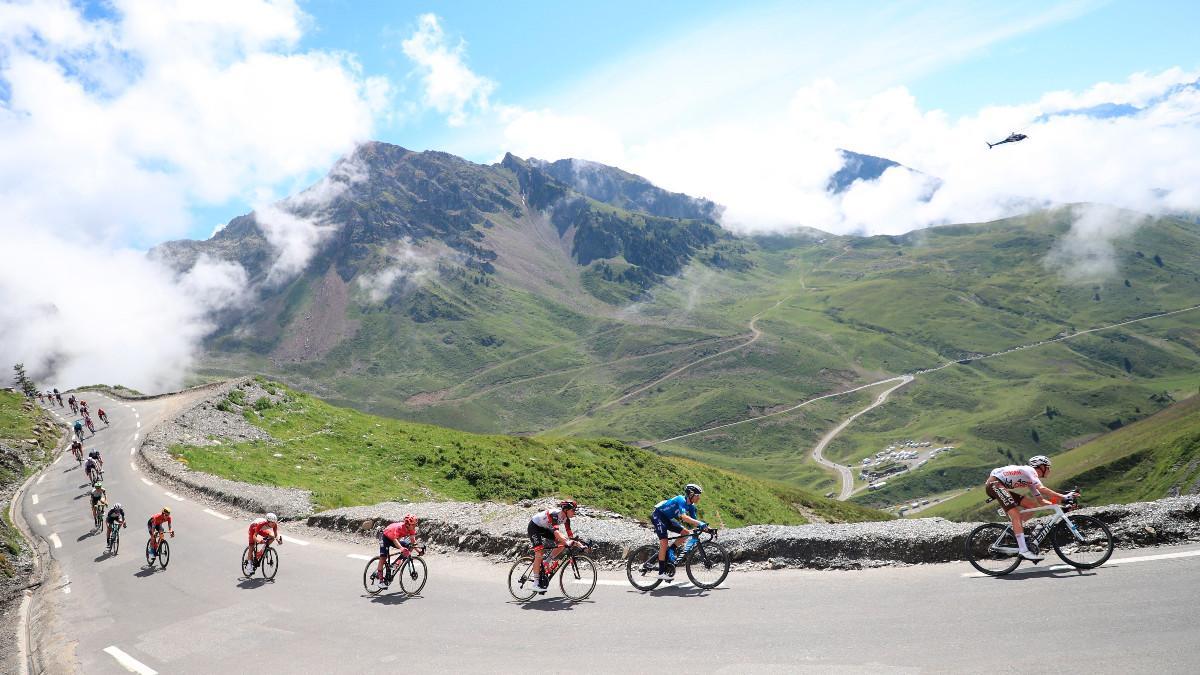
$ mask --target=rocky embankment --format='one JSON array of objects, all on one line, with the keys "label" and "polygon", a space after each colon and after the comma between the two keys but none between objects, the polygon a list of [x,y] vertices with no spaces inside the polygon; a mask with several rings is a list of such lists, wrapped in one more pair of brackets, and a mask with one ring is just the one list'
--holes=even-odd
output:
[{"label": "rocky embankment", "polygon": [[173,482],[195,491],[252,512],[274,512],[284,519],[304,518],[312,514],[311,493],[306,490],[260,485],[231,480],[192,470],[170,455],[169,448],[178,445],[209,446],[255,440],[271,443],[278,442],[266,432],[248,423],[242,415],[242,410],[261,398],[277,404],[283,395],[266,389],[249,377],[233,380],[213,388],[211,394],[172,419],[163,422],[152,430],[141,446],[141,457],[150,469]]},{"label": "rocky embankment", "polygon": [[[289,520],[306,519],[309,526],[352,535],[375,536],[379,529],[411,512],[422,519],[421,531],[425,540],[449,549],[508,557],[527,552],[526,527],[532,512],[553,505],[553,500],[528,501],[517,504],[443,502],[403,503],[391,502],[312,513],[311,496],[307,491],[249,484],[195,472],[170,456],[168,449],[175,444],[210,445],[251,440],[277,443],[268,433],[246,422],[241,411],[263,396],[275,404],[282,396],[247,377],[215,387],[210,395],[152,431],[142,447],[143,458],[154,470],[189,488],[253,512],[274,511]],[[965,537],[977,523],[956,523],[938,517],[880,522],[791,526],[760,525],[723,530],[718,536],[736,561],[762,566],[852,569],[893,564],[935,563],[961,560]],[[1132,504],[1097,507],[1080,510],[1103,520],[1113,530],[1119,548],[1200,541],[1200,495]],[[631,548],[654,541],[653,533],[645,524],[618,514],[583,508],[573,524],[578,536],[593,542],[595,558],[616,561],[627,556]]]}]

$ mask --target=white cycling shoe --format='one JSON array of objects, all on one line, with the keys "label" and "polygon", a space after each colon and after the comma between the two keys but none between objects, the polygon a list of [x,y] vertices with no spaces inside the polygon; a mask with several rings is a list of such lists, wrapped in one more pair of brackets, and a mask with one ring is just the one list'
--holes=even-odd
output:
[{"label": "white cycling shoe", "polygon": [[1028,551],[1023,551],[1018,554],[1021,559],[1027,561],[1035,563],[1041,562],[1045,558],[1042,555]]},{"label": "white cycling shoe", "polygon": [[661,580],[668,581],[668,582],[673,581],[673,575],[664,572],[657,575],[657,579]]}]

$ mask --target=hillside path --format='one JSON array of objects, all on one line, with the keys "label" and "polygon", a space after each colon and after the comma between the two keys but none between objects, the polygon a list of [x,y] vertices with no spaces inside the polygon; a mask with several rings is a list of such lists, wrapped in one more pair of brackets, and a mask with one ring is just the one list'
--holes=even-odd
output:
[{"label": "hillside path", "polygon": [[865,408],[848,417],[824,435],[813,448],[812,457],[818,464],[835,470],[839,473],[841,480],[840,492],[837,498],[842,501],[849,499],[853,491],[854,480],[850,468],[824,458],[823,452],[830,442],[856,419],[867,412],[883,404],[891,393],[911,382],[915,379],[912,375],[903,375],[898,383],[880,393],[872,403]]}]

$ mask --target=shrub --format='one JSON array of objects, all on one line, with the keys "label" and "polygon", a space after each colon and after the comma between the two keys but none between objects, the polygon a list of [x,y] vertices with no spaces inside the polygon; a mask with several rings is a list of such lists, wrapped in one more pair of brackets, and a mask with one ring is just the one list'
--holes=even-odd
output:
[{"label": "shrub", "polygon": [[263,411],[268,409],[272,407],[272,404],[269,398],[265,396],[262,396],[255,401],[253,405],[254,409],[259,411]]}]

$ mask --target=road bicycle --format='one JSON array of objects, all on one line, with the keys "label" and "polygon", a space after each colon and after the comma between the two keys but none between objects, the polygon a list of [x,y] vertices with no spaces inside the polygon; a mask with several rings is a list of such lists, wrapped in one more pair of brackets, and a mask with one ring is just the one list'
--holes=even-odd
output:
[{"label": "road bicycle", "polygon": [[[581,552],[582,548],[570,546],[546,568],[548,578],[547,588],[557,574],[562,594],[573,602],[580,602],[589,597],[596,587],[598,578],[597,566],[593,560]],[[508,577],[508,586],[511,595],[520,602],[528,601],[543,590],[538,585],[538,574],[534,569],[534,558],[530,555],[521,558],[511,566]],[[591,543],[580,542],[583,549],[591,548]]]},{"label": "road bicycle", "polygon": [[267,580],[273,580],[278,571],[279,559],[276,549],[272,545],[274,537],[266,537],[264,541],[264,548],[257,562],[251,559],[251,546],[246,546],[241,559],[241,570],[244,577],[248,579],[252,577],[256,571],[260,571],[263,578]]},{"label": "road bicycle", "polygon": [[103,480],[103,470],[98,465],[87,470],[88,482],[92,484]]},{"label": "road bicycle", "polygon": [[95,434],[95,427],[92,419],[89,417],[85,419],[84,424],[89,431],[94,437]]},{"label": "road bicycle", "polygon": [[[1112,554],[1114,547],[1113,535],[1107,525],[1096,517],[1080,514],[1068,515],[1068,511],[1079,507],[1072,501],[1064,507],[1057,504],[1020,510],[1021,514],[1050,510],[1054,512],[1049,520],[1035,525],[1032,531],[1026,531],[1026,539],[1032,551],[1040,552],[1043,542],[1048,541],[1055,552],[1065,563],[1078,569],[1091,569],[1103,565]],[[1021,563],[1016,540],[1010,523],[985,523],[972,530],[965,542],[966,559],[979,571],[990,576],[1003,576],[1015,570]]]},{"label": "road bicycle", "polygon": [[426,548],[422,546],[417,548],[417,554],[405,557],[402,550],[386,556],[384,563],[384,575],[382,579],[378,576],[379,556],[372,558],[367,564],[363,573],[363,585],[368,594],[374,596],[382,592],[385,584],[390,585],[395,580],[399,580],[402,591],[409,596],[419,595],[427,580],[427,567],[422,557]]},{"label": "road bicycle", "polygon": [[108,418],[107,413],[102,412],[98,414],[98,416],[103,423],[107,426],[109,425],[109,421]]},{"label": "road bicycle", "polygon": [[[683,555],[683,561],[688,579],[698,588],[713,589],[723,582],[729,573],[731,561],[728,551],[716,541],[717,530],[707,529],[702,532],[695,531],[687,535],[678,535],[669,539],[667,572],[674,577],[678,560],[672,557],[676,540],[688,538]],[[628,580],[636,588],[643,591],[653,590],[664,581],[658,578],[658,565],[659,543],[639,547],[629,558],[626,567]]]},{"label": "road bicycle", "polygon": [[159,544],[157,550],[153,546],[155,538],[151,537],[147,541],[145,549],[146,561],[149,566],[153,566],[156,560],[164,571],[169,564],[170,556],[170,546],[164,537]]},{"label": "road bicycle", "polygon": [[109,534],[107,541],[107,552],[112,555],[117,555],[119,550],[120,529],[124,526],[119,523],[114,523]]},{"label": "road bicycle", "polygon": [[76,459],[78,463],[82,466],[84,457],[82,447],[72,446],[72,452]]},{"label": "road bicycle", "polygon": [[92,505],[93,516],[96,530],[98,530],[102,527],[104,515],[106,511],[107,504],[102,501]]}]

